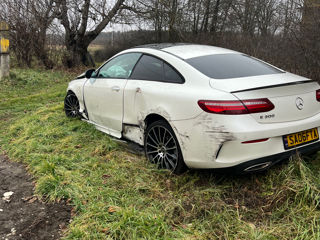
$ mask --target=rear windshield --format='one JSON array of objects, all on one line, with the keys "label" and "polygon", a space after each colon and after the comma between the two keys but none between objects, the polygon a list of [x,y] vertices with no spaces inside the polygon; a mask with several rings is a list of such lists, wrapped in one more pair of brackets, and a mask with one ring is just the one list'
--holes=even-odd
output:
[{"label": "rear windshield", "polygon": [[263,75],[283,73],[283,72],[275,68],[255,59],[245,55],[239,54],[218,54],[214,55],[210,55],[197,57],[186,60],[188,63],[201,72],[211,78],[218,79],[238,78]]}]

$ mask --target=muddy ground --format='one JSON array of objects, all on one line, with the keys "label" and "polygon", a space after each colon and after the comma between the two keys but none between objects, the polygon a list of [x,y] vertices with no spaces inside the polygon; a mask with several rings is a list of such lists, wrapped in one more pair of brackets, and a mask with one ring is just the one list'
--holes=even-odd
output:
[{"label": "muddy ground", "polygon": [[[65,229],[70,219],[70,213],[71,207],[61,203],[48,204],[40,201],[34,196],[34,185],[31,176],[27,174],[25,167],[21,164],[10,162],[7,157],[0,154],[0,240],[23,239],[33,240],[44,239],[60,239],[62,231]],[[8,195],[13,194],[6,198],[5,198],[3,194]]]}]

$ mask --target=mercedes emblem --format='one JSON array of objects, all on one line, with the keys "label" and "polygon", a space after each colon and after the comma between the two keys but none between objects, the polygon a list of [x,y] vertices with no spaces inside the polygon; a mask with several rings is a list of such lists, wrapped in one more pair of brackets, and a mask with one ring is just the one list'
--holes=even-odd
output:
[{"label": "mercedes emblem", "polygon": [[298,97],[296,100],[296,107],[300,110],[302,110],[304,106],[304,102],[302,98]]}]

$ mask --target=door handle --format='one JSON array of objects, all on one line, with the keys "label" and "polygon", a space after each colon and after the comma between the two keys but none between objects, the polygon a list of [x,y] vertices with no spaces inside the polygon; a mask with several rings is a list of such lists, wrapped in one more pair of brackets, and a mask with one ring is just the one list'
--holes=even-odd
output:
[{"label": "door handle", "polygon": [[141,93],[141,88],[139,87],[136,88],[136,93]]},{"label": "door handle", "polygon": [[111,88],[112,90],[113,91],[119,92],[120,91],[120,87],[118,86],[114,86]]}]

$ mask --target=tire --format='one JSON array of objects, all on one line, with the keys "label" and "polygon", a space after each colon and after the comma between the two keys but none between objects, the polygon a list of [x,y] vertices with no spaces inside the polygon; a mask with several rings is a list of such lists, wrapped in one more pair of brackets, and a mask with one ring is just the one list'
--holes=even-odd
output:
[{"label": "tire", "polygon": [[148,126],[145,132],[144,142],[145,154],[148,160],[153,164],[157,164],[159,169],[167,169],[175,174],[179,174],[184,172],[187,168],[184,162],[181,150],[177,139],[171,127],[167,122],[163,120],[159,120],[152,123]]},{"label": "tire", "polygon": [[80,116],[79,112],[80,108],[79,102],[75,94],[71,92],[69,92],[65,98],[64,103],[64,110],[67,117],[74,118],[79,118]]}]

